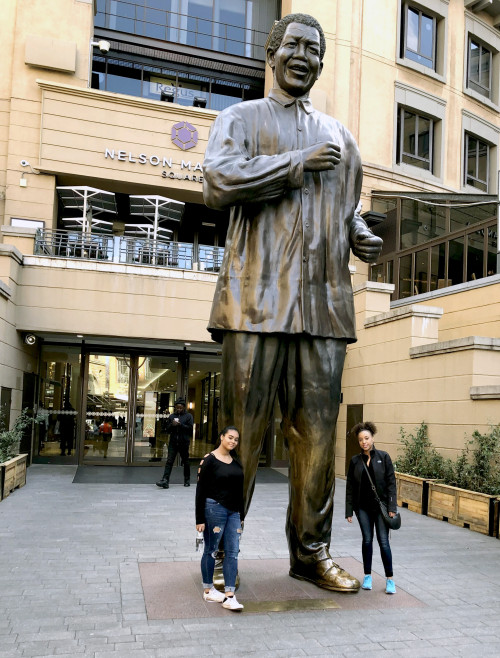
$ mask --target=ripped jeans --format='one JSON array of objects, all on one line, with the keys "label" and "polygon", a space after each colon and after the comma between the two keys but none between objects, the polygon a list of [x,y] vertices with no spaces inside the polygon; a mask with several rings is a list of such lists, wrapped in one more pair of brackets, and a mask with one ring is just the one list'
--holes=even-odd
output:
[{"label": "ripped jeans", "polygon": [[223,573],[225,585],[225,591],[235,591],[235,587],[237,572],[237,564],[241,531],[240,513],[229,510],[211,498],[206,498],[205,510],[204,551],[201,561],[201,568],[203,587],[207,589],[212,587],[215,562],[214,555],[218,549],[222,536],[224,537],[224,548]]}]

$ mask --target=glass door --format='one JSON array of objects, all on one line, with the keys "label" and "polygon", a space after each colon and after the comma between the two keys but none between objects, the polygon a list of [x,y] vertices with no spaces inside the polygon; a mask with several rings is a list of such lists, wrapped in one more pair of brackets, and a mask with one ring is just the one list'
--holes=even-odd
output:
[{"label": "glass door", "polygon": [[129,395],[131,383],[133,376],[133,363],[128,355],[88,354],[87,390],[84,435],[83,458],[84,463],[104,462],[109,463],[125,463],[127,456],[127,434],[130,421],[129,414]]},{"label": "glass door", "polygon": [[174,411],[174,403],[176,399],[180,374],[179,360],[176,354],[155,356],[140,356],[137,360],[137,383],[134,389],[134,429],[131,450],[131,458],[134,463],[159,462],[166,460],[169,436],[165,431],[166,418]]}]

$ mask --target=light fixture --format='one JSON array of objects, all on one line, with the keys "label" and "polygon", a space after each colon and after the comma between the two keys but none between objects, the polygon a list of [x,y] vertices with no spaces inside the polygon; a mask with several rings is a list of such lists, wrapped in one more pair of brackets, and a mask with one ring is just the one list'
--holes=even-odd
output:
[{"label": "light fixture", "polygon": [[78,338],[82,338],[85,337],[81,334],[77,334],[76,337]]},{"label": "light fixture", "polygon": [[196,96],[193,100],[193,107],[204,108],[206,107],[207,101],[206,97],[202,97]]},{"label": "light fixture", "polygon": [[189,342],[185,342],[184,345],[187,346],[191,346],[191,343]]},{"label": "light fixture", "polygon": [[31,346],[35,345],[37,340],[36,336],[30,333],[29,333],[24,336],[24,341],[27,345]]}]

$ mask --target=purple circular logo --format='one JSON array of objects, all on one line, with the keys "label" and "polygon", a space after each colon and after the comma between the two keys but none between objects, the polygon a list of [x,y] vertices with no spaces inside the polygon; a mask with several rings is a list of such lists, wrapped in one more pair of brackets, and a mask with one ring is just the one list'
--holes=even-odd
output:
[{"label": "purple circular logo", "polygon": [[175,124],[172,128],[171,136],[173,144],[174,144],[183,150],[187,150],[192,148],[198,144],[198,132],[195,127],[186,121],[182,121]]}]

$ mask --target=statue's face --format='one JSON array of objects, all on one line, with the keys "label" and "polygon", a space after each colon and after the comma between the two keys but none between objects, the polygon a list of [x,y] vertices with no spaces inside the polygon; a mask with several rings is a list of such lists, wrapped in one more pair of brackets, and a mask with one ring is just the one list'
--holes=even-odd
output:
[{"label": "statue's face", "polygon": [[292,96],[297,97],[307,94],[314,84],[321,72],[323,64],[320,60],[320,36],[317,29],[307,25],[293,22],[288,25],[279,48],[274,53],[268,52],[268,63],[274,69],[275,80],[280,88]]}]

